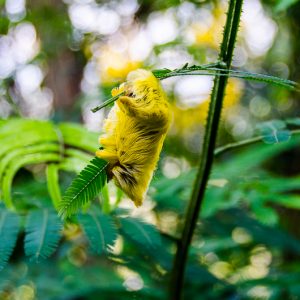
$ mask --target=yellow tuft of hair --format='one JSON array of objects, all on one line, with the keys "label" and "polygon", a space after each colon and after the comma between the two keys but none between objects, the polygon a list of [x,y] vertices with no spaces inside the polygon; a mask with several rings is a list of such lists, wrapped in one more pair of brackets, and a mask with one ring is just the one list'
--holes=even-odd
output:
[{"label": "yellow tuft of hair", "polygon": [[102,149],[96,152],[97,156],[109,162],[108,174],[115,182],[129,197],[137,207],[142,204],[149,185],[156,167],[166,134],[170,124],[170,113],[168,101],[159,81],[151,72],[143,69],[139,69],[129,73],[127,77],[127,81],[111,91],[113,96],[123,93],[115,103],[106,120],[104,126],[105,135],[101,136],[99,140]]}]

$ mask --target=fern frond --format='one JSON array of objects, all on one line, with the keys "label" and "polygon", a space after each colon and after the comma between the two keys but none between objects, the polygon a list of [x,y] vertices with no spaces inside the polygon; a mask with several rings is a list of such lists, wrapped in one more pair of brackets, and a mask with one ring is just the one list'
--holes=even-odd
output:
[{"label": "fern frond", "polygon": [[83,127],[78,124],[66,123],[62,123],[58,125],[58,128],[62,135],[63,140],[65,144],[71,146],[93,153],[95,152],[94,146],[98,139],[98,134],[87,130]]},{"label": "fern frond", "polygon": [[23,156],[36,153],[40,153],[59,152],[59,145],[52,142],[48,142],[50,143],[44,143],[38,144],[31,146],[23,147],[23,145],[21,145],[8,153],[0,160],[0,181],[8,167],[11,162],[13,162]]},{"label": "fern frond", "polygon": [[147,248],[157,248],[161,243],[161,238],[160,234],[157,229],[153,225],[145,223],[145,222],[139,219],[135,218],[131,218],[127,217],[128,218],[120,218],[121,226],[121,231],[127,236],[131,239],[136,242],[140,245]]},{"label": "fern frond", "polygon": [[30,212],[27,217],[26,228],[25,247],[25,251],[26,255],[33,259],[38,260],[41,258],[46,258],[50,256],[56,249],[61,236],[62,223],[55,212],[47,209],[43,209]]},{"label": "fern frond", "polygon": [[[49,136],[44,136],[42,140],[53,140],[55,137],[55,133],[53,129],[54,128],[52,123],[47,121],[35,120],[24,119],[18,118],[12,118],[4,121],[0,128],[0,139],[9,138],[15,139],[16,135],[20,135],[25,141],[27,137],[27,133],[29,133],[29,136],[34,137],[32,136],[38,137],[43,132],[49,133]],[[23,133],[26,132],[26,135]],[[15,141],[18,142],[19,140]]]},{"label": "fern frond", "polygon": [[65,153],[66,157],[64,157],[63,161],[59,164],[59,168],[60,170],[64,170],[68,172],[74,172],[78,175],[85,167],[94,156],[80,150],[70,148],[66,148],[68,149],[65,149]]},{"label": "fern frond", "polygon": [[69,157],[73,157],[81,160],[87,164],[94,156],[92,155],[77,149],[68,148],[66,149],[65,150],[65,155],[67,155]]},{"label": "fern frond", "polygon": [[106,170],[108,163],[100,158],[95,157],[80,173],[73,181],[67,190],[59,206],[59,213],[63,218],[70,216],[76,212],[85,204],[89,201],[96,197],[101,190],[105,184],[107,179]]},{"label": "fern frond", "polygon": [[4,267],[7,263],[12,253],[16,243],[19,230],[19,217],[17,214],[10,212],[7,210],[2,209],[1,211],[0,209],[0,270],[4,268]]},{"label": "fern frond", "polygon": [[[17,121],[16,119],[12,119],[7,121],[6,126],[1,127],[0,136],[1,144],[0,153],[0,157],[22,146],[23,150],[25,147],[46,142],[57,142],[58,138],[53,126],[50,122],[36,121],[32,122],[27,120]],[[10,131],[13,126],[15,128]]]},{"label": "fern frond", "polygon": [[7,169],[2,181],[2,186],[3,200],[7,208],[13,208],[14,206],[12,201],[11,192],[12,185],[13,179],[18,170],[24,166],[30,164],[35,164],[48,162],[52,161],[53,162],[57,162],[61,159],[60,157],[57,153],[53,153],[49,152],[51,153],[39,153],[31,154],[23,156],[19,156],[18,159],[15,159],[14,162],[9,165]]},{"label": "fern frond", "polygon": [[48,191],[55,209],[58,209],[58,206],[61,201],[61,193],[59,185],[59,181],[58,166],[57,164],[49,164],[46,169],[47,183]]},{"label": "fern frond", "polygon": [[82,226],[88,240],[91,248],[93,252],[98,254],[107,253],[108,247],[113,245],[117,237],[117,232],[115,224],[110,216],[99,213],[90,212],[86,214],[81,214],[77,217],[79,222]]}]

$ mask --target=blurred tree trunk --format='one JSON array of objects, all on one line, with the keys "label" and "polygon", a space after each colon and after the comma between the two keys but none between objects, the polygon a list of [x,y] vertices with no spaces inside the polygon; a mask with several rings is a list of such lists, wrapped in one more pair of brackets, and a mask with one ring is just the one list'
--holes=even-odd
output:
[{"label": "blurred tree trunk", "polygon": [[79,64],[77,59],[73,52],[72,52],[67,49],[63,52],[59,53],[55,58],[50,60],[48,66],[48,72],[46,78],[46,85],[53,91],[54,99],[54,110],[64,119],[71,119],[70,112],[74,109],[74,104],[80,92],[80,83],[82,76],[82,70],[83,66]]},{"label": "blurred tree trunk", "polygon": [[45,80],[46,86],[52,90],[54,97],[54,104],[55,118],[61,120],[76,120],[80,117],[74,113],[74,104],[80,92],[80,82],[82,77],[84,62],[79,52],[76,52],[70,49],[70,42],[72,38],[72,26],[68,14],[68,8],[66,4],[59,0],[28,0],[28,6],[29,20],[34,24],[37,30],[38,36],[41,40],[42,53],[46,55],[47,67],[47,72]]}]

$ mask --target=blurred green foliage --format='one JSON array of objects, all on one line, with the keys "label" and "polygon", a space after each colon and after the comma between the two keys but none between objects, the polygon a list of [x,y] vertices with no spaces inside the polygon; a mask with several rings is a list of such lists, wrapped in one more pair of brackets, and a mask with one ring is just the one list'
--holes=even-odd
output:
[{"label": "blurred green foliage", "polygon": [[[224,7],[223,1],[85,1],[95,10],[103,8],[117,12],[121,21],[117,31],[108,33],[81,27],[72,13],[79,1],[27,1],[19,11],[8,7],[13,1],[0,1],[0,59],[1,66],[0,79],[0,175],[2,204],[0,211],[0,299],[166,299],[168,281],[176,244],[182,228],[185,211],[195,179],[195,167],[198,162],[206,115],[203,104],[210,93],[205,91],[201,101],[186,89],[184,98],[180,93],[182,86],[177,87],[178,82],[166,81],[166,88],[170,101],[179,112],[166,143],[144,207],[138,211],[133,209],[124,195],[112,184],[78,215],[73,216],[65,225],[57,216],[56,209],[62,194],[75,176],[94,155],[103,117],[107,112],[92,117],[88,110],[110,96],[110,89],[122,80],[132,68],[147,67],[151,69],[181,67],[184,63],[201,64],[214,61],[218,53],[218,34],[222,34]],[[234,81],[233,90],[228,92],[231,106],[226,104],[218,141],[218,145],[250,138],[257,133],[269,144],[261,143],[228,151],[216,158],[201,214],[191,248],[185,283],[185,299],[298,299],[300,295],[300,234],[299,225],[300,192],[299,137],[290,131],[299,127],[299,94],[262,83],[244,82],[240,86]],[[260,29],[269,28],[264,38],[274,35],[269,44],[264,45],[257,34],[257,44],[253,43],[250,32],[255,26],[243,18],[234,63],[235,67],[292,79],[299,82],[299,25],[299,1],[245,1],[244,13],[256,11]],[[156,18],[165,14],[174,21],[178,30],[172,39],[148,44],[150,51],[139,62],[120,51]],[[33,52],[21,47],[22,40],[17,40],[19,29],[24,36],[33,34],[35,41],[24,40]],[[40,70],[42,75],[34,90],[26,90],[35,79]],[[37,68],[23,79],[20,72],[28,66]],[[5,73],[6,62],[10,62],[13,56],[14,66]],[[111,60],[119,63],[120,69],[110,64]],[[18,51],[30,54],[23,59]],[[64,122],[69,120],[81,122],[76,124]],[[92,133],[86,127],[96,130]]]}]

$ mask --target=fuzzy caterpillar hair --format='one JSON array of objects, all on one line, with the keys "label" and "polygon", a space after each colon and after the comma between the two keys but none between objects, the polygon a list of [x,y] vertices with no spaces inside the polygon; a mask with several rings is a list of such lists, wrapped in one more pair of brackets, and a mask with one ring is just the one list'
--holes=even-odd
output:
[{"label": "fuzzy caterpillar hair", "polygon": [[127,194],[137,207],[141,205],[154,172],[170,121],[169,107],[166,96],[159,82],[151,72],[142,69],[138,69],[128,74],[127,81],[111,91],[113,96],[123,93],[115,103],[106,120],[104,126],[105,135],[100,137],[99,141],[102,148],[96,152],[97,156],[109,162],[108,173],[109,178],[113,178],[116,184]]}]

